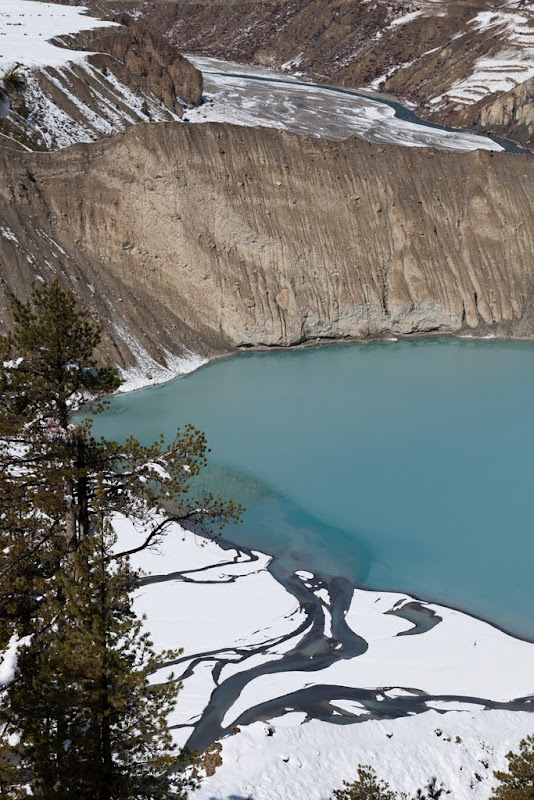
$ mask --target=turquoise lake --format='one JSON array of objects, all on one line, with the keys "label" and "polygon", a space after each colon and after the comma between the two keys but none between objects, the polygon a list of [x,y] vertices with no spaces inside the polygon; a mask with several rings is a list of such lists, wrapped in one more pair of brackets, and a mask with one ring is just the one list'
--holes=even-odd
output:
[{"label": "turquoise lake", "polygon": [[277,555],[289,569],[305,569],[325,575],[344,575],[362,587],[397,590],[462,609],[489,620],[518,635],[534,639],[534,343],[429,339],[409,342],[335,345],[303,350],[242,354],[212,363],[172,383],[113,398],[109,411],[95,420],[95,432],[119,439],[131,434],[148,443],[160,432],[171,437],[179,425],[191,422],[206,432],[212,450],[208,475],[209,488],[240,500],[248,507],[243,525],[228,527],[223,534],[233,542]]}]

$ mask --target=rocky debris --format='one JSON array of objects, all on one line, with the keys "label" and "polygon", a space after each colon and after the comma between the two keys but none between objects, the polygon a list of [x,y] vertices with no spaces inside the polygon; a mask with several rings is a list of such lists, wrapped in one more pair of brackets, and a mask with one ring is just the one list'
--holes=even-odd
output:
[{"label": "rocky debris", "polygon": [[221,766],[223,762],[221,753],[222,751],[222,745],[220,742],[216,742],[207,748],[202,757],[202,765],[204,769],[207,777],[212,776],[215,774],[217,768]]},{"label": "rocky debris", "polygon": [[32,281],[59,275],[107,324],[106,356],[122,364],[134,363],[139,342],[156,360],[186,350],[208,354],[245,346],[286,346],[320,339],[363,338],[443,332],[533,337],[534,245],[534,162],[527,157],[479,151],[462,155],[426,149],[377,146],[355,138],[339,144],[271,130],[215,125],[190,126],[173,123],[136,126],[110,139],[49,154],[0,151],[0,166],[5,177],[0,190],[0,318],[8,327],[7,296],[10,291],[25,297]]}]

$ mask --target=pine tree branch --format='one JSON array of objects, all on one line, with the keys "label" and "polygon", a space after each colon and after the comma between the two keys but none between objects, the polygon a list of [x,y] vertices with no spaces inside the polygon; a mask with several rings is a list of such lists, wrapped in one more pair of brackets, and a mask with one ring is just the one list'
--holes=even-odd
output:
[{"label": "pine tree branch", "polygon": [[7,575],[11,572],[14,571],[17,566],[24,561],[30,559],[39,552],[42,547],[50,541],[57,532],[52,528],[47,535],[40,539],[38,543],[34,545],[20,556],[11,562],[5,569],[0,571],[0,577]]},{"label": "pine tree branch", "polygon": [[195,509],[182,516],[174,516],[166,518],[153,529],[142,544],[134,548],[110,555],[108,560],[116,560],[130,556],[149,548],[156,538],[163,533],[165,527],[172,523],[181,524],[195,518],[202,514],[209,514],[210,512],[206,509]]}]

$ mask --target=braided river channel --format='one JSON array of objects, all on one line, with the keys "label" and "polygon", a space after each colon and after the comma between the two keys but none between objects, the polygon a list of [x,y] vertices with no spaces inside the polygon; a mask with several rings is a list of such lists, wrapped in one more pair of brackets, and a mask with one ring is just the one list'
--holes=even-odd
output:
[{"label": "braided river channel", "polygon": [[132,434],[147,444],[161,432],[171,438],[177,427],[189,422],[205,431],[212,450],[205,480],[208,489],[243,503],[247,508],[243,524],[224,529],[226,540],[273,555],[284,570],[304,569],[325,576],[341,576],[361,587],[398,591],[460,609],[487,620],[520,637],[534,640],[534,343],[434,338],[395,342],[331,345],[297,350],[245,353],[215,361],[167,384],[113,397],[108,411],[95,419],[95,432],[120,440]]}]

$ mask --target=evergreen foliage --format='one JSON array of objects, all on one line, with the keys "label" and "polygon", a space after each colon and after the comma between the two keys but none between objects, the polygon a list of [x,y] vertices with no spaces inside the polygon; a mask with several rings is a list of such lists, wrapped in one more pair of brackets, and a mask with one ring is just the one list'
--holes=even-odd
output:
[{"label": "evergreen foliage", "polygon": [[9,95],[13,92],[20,92],[26,87],[26,81],[19,71],[20,65],[17,64],[6,72],[3,75],[0,82],[0,102],[9,99]]},{"label": "evergreen foliage", "polygon": [[530,735],[520,742],[518,753],[509,752],[506,757],[508,761],[508,768],[507,772],[497,771],[494,774],[499,783],[493,792],[491,800],[534,800],[534,735]]},{"label": "evergreen foliage", "polygon": [[[357,769],[357,779],[352,782],[344,781],[343,788],[334,791],[332,800],[408,800],[408,795],[404,793],[397,793],[390,786],[388,782],[378,778],[375,770],[369,765],[359,765]],[[442,783],[438,783],[437,778],[432,776],[423,789],[418,788],[412,800],[439,800],[443,794],[449,794]]]},{"label": "evergreen foliage", "polygon": [[344,781],[344,788],[339,790],[334,790],[333,797],[336,800],[397,800],[396,794],[386,781],[379,779],[375,771],[371,766],[365,765],[359,765],[357,769],[357,779],[351,783]]},{"label": "evergreen foliage", "polygon": [[414,800],[440,800],[443,794],[450,794],[450,790],[447,790],[442,782],[438,783],[437,779],[434,775],[427,783],[423,789],[419,789],[416,791]]},{"label": "evergreen foliage", "polygon": [[109,557],[114,543],[113,534],[99,530],[81,545],[76,580],[67,570],[56,574],[39,611],[39,627],[29,647],[22,650],[19,660],[19,672],[8,688],[8,704],[0,713],[5,733],[15,732],[22,742],[17,751],[17,773],[15,785],[20,791],[29,778],[33,796],[41,800],[80,798],[84,800],[111,800],[117,798],[135,798],[139,800],[159,800],[183,789],[179,777],[173,778],[170,771],[177,757],[166,722],[167,715],[174,705],[179,686],[171,674],[154,687],[149,685],[148,677],[161,664],[177,658],[177,650],[155,654],[149,639],[131,608],[131,592],[139,580],[126,559],[113,568]]},{"label": "evergreen foliage", "polygon": [[101,339],[102,325],[93,321],[87,311],[77,309],[74,294],[63,290],[57,280],[50,285],[35,286],[30,303],[24,304],[13,297],[12,304],[15,325],[13,333],[3,338],[2,345],[4,360],[13,358],[0,372],[2,420],[0,424],[0,436],[10,432],[9,424],[20,430],[23,425],[29,426],[33,435],[47,430],[52,423],[66,430],[72,421],[72,416],[88,394],[98,399],[118,388],[121,381],[116,369],[100,366],[93,355]]},{"label": "evergreen foliage", "polygon": [[[149,676],[164,663],[177,657],[176,651],[157,655],[133,612],[131,594],[141,578],[129,563],[129,555],[159,542],[170,522],[189,520],[221,525],[240,516],[241,509],[207,494],[191,497],[192,482],[202,472],[208,451],[204,435],[188,424],[169,445],[161,439],[146,447],[132,437],[122,444],[93,436],[91,420],[75,425],[74,416],[89,398],[96,412],[106,407],[105,396],[121,384],[117,370],[101,365],[94,355],[100,342],[102,327],[76,306],[75,297],[56,282],[35,288],[27,305],[13,299],[14,331],[0,339],[0,646],[28,636],[19,652],[18,670],[0,702],[0,795],[17,800],[29,792],[40,800],[143,800],[182,796],[187,786],[171,772],[177,762],[166,720],[180,686],[172,678],[151,686]],[[117,514],[127,517],[142,531],[143,541],[119,552],[110,523]],[[164,510],[172,500],[174,511],[171,517]]]},{"label": "evergreen foliage", "polygon": [[[191,496],[192,482],[205,467],[208,449],[204,434],[187,424],[168,445],[162,438],[146,447],[131,436],[124,444],[93,437],[91,420],[75,425],[75,415],[90,396],[93,412],[106,408],[104,397],[121,384],[117,369],[101,366],[93,355],[100,341],[102,327],[76,306],[75,297],[55,282],[48,286],[36,287],[28,304],[13,300],[15,327],[13,333],[0,339],[0,549],[4,552],[0,569],[0,647],[16,631],[20,636],[32,633],[30,619],[44,584],[57,569],[76,564],[74,556],[83,540],[94,530],[99,515],[121,514],[136,522],[146,534],[143,545],[129,549],[130,553],[158,543],[171,521],[209,522],[212,527],[239,518],[242,508],[221,502],[210,493]],[[174,511],[171,517],[164,511],[171,500]]]}]

